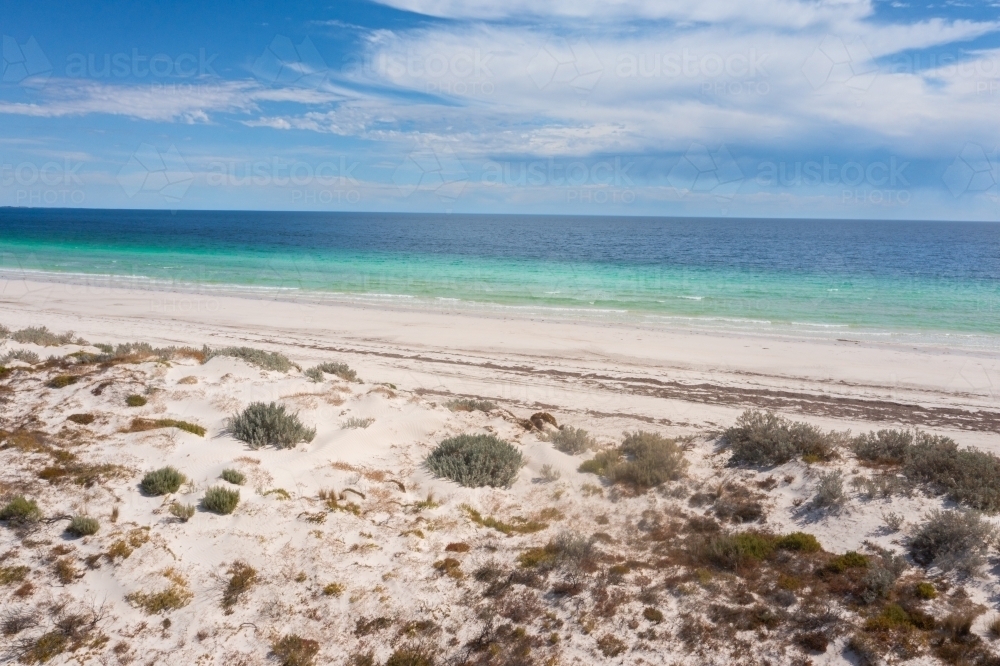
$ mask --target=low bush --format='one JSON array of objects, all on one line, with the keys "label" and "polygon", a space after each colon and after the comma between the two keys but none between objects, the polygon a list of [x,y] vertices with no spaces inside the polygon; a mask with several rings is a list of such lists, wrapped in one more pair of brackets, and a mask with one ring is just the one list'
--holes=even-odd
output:
[{"label": "low bush", "polygon": [[732,571],[738,571],[753,567],[769,557],[774,552],[776,539],[773,535],[753,530],[743,532],[718,534],[693,543],[693,554],[696,560],[705,562],[719,568]]},{"label": "low bush", "polygon": [[572,455],[583,453],[597,447],[597,443],[586,430],[565,425],[562,429],[548,436],[548,442],[549,440],[558,451]]},{"label": "low bush", "polygon": [[643,488],[655,487],[665,482],[679,479],[684,475],[687,465],[683,452],[674,440],[668,439],[658,434],[639,431],[632,433],[627,433],[623,442],[619,447],[600,453],[580,466],[579,471],[598,474],[615,483],[621,483]]},{"label": "low bush", "polygon": [[186,505],[175,502],[170,505],[169,510],[171,514],[182,522],[186,522],[195,514],[195,506],[188,504]]},{"label": "low bush", "polygon": [[870,563],[869,558],[862,554],[855,551],[849,551],[831,559],[826,566],[826,570],[835,573],[842,573],[850,569],[856,569],[860,568],[867,569]]},{"label": "low bush", "polygon": [[157,592],[134,592],[125,596],[126,601],[139,608],[149,615],[160,614],[178,609],[188,605],[193,597],[192,593],[182,586],[176,584]]},{"label": "low bush", "polygon": [[199,425],[183,421],[172,419],[152,419],[134,418],[126,432],[142,432],[156,429],[169,428],[176,428],[203,437],[207,432],[205,428]]},{"label": "low bush", "polygon": [[812,425],[801,422],[794,422],[770,412],[748,410],[739,416],[735,425],[724,432],[723,438],[732,451],[730,465],[770,466],[779,465],[799,457],[809,462],[830,460],[837,455],[837,447],[847,441],[847,434],[834,432],[825,433]]},{"label": "low bush", "polygon": [[224,469],[220,475],[223,480],[236,485],[242,485],[245,481],[245,475],[237,470],[233,469]]},{"label": "low bush", "polygon": [[357,373],[346,364],[341,362],[327,362],[316,365],[305,372],[306,376],[316,382],[322,382],[325,374],[332,374],[346,381],[357,381]]},{"label": "low bush", "polygon": [[78,537],[88,536],[97,533],[100,527],[99,521],[95,518],[89,516],[77,515],[72,517],[66,531],[71,534]]},{"label": "low bush", "polygon": [[823,549],[814,535],[802,532],[795,532],[779,537],[774,545],[779,549],[805,553],[810,553],[819,552]]},{"label": "low bush", "polygon": [[[960,449],[952,439],[920,432],[882,430],[877,432],[859,436],[853,440],[852,447],[859,460],[869,465],[896,466],[905,478],[904,483],[910,487],[921,485],[935,493],[945,495],[950,499],[974,509],[990,513],[1000,512],[1000,457],[972,448]],[[895,484],[884,493],[903,492],[898,477],[888,474],[887,479]]]},{"label": "low bush", "polygon": [[237,439],[245,442],[253,448],[258,448],[272,444],[278,448],[293,448],[300,442],[311,442],[317,431],[302,424],[297,413],[287,413],[285,406],[274,402],[268,403],[256,402],[251,404],[245,409],[228,420],[228,431]]},{"label": "low bush", "polygon": [[9,338],[11,334],[11,330],[7,327],[1,324],[0,325],[0,339],[5,339]]},{"label": "low bush", "polygon": [[47,327],[29,327],[13,332],[10,337],[16,342],[28,344],[35,344],[41,346],[59,346],[71,344],[86,344],[86,342],[80,339],[74,340],[74,335],[72,331],[61,334],[56,334],[48,330]]},{"label": "low bush", "polygon": [[313,666],[315,658],[319,651],[319,644],[316,640],[306,639],[294,634],[286,634],[272,644],[271,650],[282,666]]},{"label": "low bush", "polygon": [[838,510],[844,505],[847,499],[844,489],[843,473],[839,470],[821,473],[816,486],[816,493],[813,498],[811,504],[815,509]]},{"label": "low bush", "polygon": [[426,458],[425,463],[430,471],[437,476],[447,478],[467,487],[508,487],[515,480],[520,469],[524,464],[523,456],[515,447],[491,434],[468,435],[464,434],[443,440]]},{"label": "low bush", "polygon": [[490,401],[467,398],[457,398],[444,404],[450,410],[456,412],[472,412],[474,411],[489,412],[497,408],[496,404]]},{"label": "low bush", "polygon": [[917,597],[923,600],[934,600],[938,595],[936,588],[932,583],[924,581],[917,584],[914,589],[914,592]]},{"label": "low bush", "polygon": [[996,537],[996,531],[992,524],[973,510],[938,510],[932,512],[924,523],[919,526],[910,540],[909,547],[913,560],[925,567],[934,566],[946,572],[954,571],[963,575],[976,575],[986,563],[987,554]]},{"label": "low bush", "polygon": [[434,662],[432,654],[427,648],[420,646],[407,646],[396,649],[388,658],[384,666],[434,666]]},{"label": "low bush", "polygon": [[519,520],[515,519],[510,523],[499,520],[491,516],[482,516],[479,511],[467,505],[463,505],[462,507],[473,522],[487,528],[491,528],[501,532],[507,535],[516,534],[525,534],[537,532],[546,529],[549,525],[536,521],[523,519]]},{"label": "low bush", "polygon": [[206,510],[217,514],[224,515],[232,513],[239,503],[240,498],[240,494],[238,490],[232,490],[222,487],[217,486],[208,489],[203,497],[201,501],[202,507]]},{"label": "low bush", "polygon": [[130,407],[141,407],[146,405],[148,401],[146,397],[136,394],[132,394],[126,397],[126,405]]},{"label": "low bush", "polygon": [[204,353],[205,362],[215,357],[231,357],[241,359],[249,364],[264,370],[283,372],[287,372],[296,366],[283,354],[276,352],[268,352],[263,350],[247,347],[229,347],[214,350],[206,349]]},{"label": "low bush", "polygon": [[75,384],[80,380],[80,376],[72,375],[62,374],[54,377],[48,381],[46,385],[50,388],[59,389]]},{"label": "low bush", "polygon": [[335,582],[326,584],[323,589],[324,595],[329,596],[340,597],[346,589],[343,584]]},{"label": "low bush", "polygon": [[343,427],[345,429],[365,429],[374,423],[375,419],[371,417],[364,418],[354,417],[350,417],[344,422]]},{"label": "low bush", "polygon": [[177,492],[181,485],[187,481],[186,477],[175,468],[171,466],[167,466],[147,473],[141,481],[140,486],[143,492],[150,496],[159,496]]},{"label": "low bush", "polygon": [[72,414],[66,418],[67,420],[80,425],[89,425],[94,422],[95,418],[94,414],[86,413],[80,413],[76,414]]},{"label": "low bush", "polygon": [[20,361],[31,365],[35,365],[41,361],[40,357],[35,353],[29,350],[12,350],[0,358],[0,364],[6,364],[12,361]]},{"label": "low bush", "polygon": [[13,526],[26,526],[39,522],[42,518],[42,514],[37,504],[34,500],[27,499],[23,496],[16,496],[0,509],[0,521],[4,521]]}]

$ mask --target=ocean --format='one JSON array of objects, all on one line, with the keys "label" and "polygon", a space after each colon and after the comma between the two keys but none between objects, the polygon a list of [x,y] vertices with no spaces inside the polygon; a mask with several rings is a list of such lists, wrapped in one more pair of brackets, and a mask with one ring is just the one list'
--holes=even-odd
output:
[{"label": "ocean", "polygon": [[648,325],[751,331],[758,333],[932,342],[1000,349],[1000,223],[536,216],[41,209],[0,208],[0,275],[6,278],[52,279],[193,292],[237,292],[261,298],[305,299],[383,303],[401,307],[474,310],[557,318],[583,318]]}]

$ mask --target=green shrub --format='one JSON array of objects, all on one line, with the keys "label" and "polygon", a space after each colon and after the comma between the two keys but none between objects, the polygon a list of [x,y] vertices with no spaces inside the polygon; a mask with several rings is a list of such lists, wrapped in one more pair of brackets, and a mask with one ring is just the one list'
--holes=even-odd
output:
[{"label": "green shrub", "polygon": [[306,639],[294,634],[289,634],[283,636],[271,645],[272,651],[282,666],[313,666],[315,657],[319,651],[319,644],[316,640]]},{"label": "green shrub", "polygon": [[934,600],[938,595],[937,591],[933,584],[927,581],[918,583],[915,587],[915,595],[919,598],[925,600]]},{"label": "green shrub", "polygon": [[597,443],[586,430],[565,425],[562,429],[548,436],[548,441],[550,441],[556,449],[564,453],[575,455],[596,448]]},{"label": "green shrub", "polygon": [[851,447],[857,457],[864,462],[875,465],[898,465],[904,462],[909,449],[913,442],[914,436],[912,432],[896,430],[882,430],[861,435],[852,440]]},{"label": "green shrub", "polygon": [[9,525],[16,526],[25,526],[39,522],[42,518],[42,514],[37,504],[34,500],[29,500],[22,496],[16,496],[0,509],[0,521],[6,521]]},{"label": "green shrub", "polygon": [[253,448],[259,448],[266,445],[273,445],[279,448],[293,448],[300,442],[309,442],[314,438],[316,431],[303,425],[299,419],[297,413],[287,413],[285,406],[274,402],[268,403],[255,402],[241,412],[229,419],[228,430],[236,439],[246,442]]},{"label": "green shrub", "polygon": [[976,575],[985,564],[988,552],[996,537],[996,529],[977,512],[969,510],[938,510],[930,513],[927,520],[917,529],[910,541],[909,548],[915,562],[925,567],[934,566],[946,572],[955,571],[963,575]]},{"label": "green shrub", "polygon": [[55,389],[60,389],[75,384],[80,380],[80,376],[63,374],[54,377],[47,382],[47,387]]},{"label": "green shrub", "polygon": [[445,403],[446,408],[454,412],[471,412],[476,411],[489,412],[497,408],[496,404],[490,401],[467,398],[457,398]]},{"label": "green shrub", "polygon": [[315,381],[320,382],[323,380],[323,374],[331,374],[347,381],[357,381],[357,373],[346,364],[339,362],[326,362],[317,365],[306,371],[306,375]]},{"label": "green shrub", "polygon": [[100,525],[98,520],[92,517],[81,515],[77,515],[72,517],[66,531],[75,536],[80,537],[92,535],[98,532]]},{"label": "green shrub", "polygon": [[240,494],[238,490],[231,490],[227,488],[217,486],[208,489],[202,499],[201,504],[204,509],[217,514],[224,515],[232,513],[239,503],[240,498]]},{"label": "green shrub", "polygon": [[238,358],[252,365],[265,370],[281,372],[287,372],[296,366],[285,356],[277,352],[268,352],[263,350],[247,347],[229,347],[215,350],[205,350],[205,362],[212,358],[221,356]]},{"label": "green shrub", "polygon": [[775,546],[775,538],[771,535],[753,530],[744,532],[721,534],[710,537],[699,546],[698,558],[723,569],[735,571],[753,566],[769,557],[773,553]]},{"label": "green shrub", "polygon": [[154,471],[149,472],[145,475],[140,484],[142,491],[146,494],[152,496],[159,496],[177,492],[181,485],[187,480],[185,476],[172,466],[167,466]]},{"label": "green shrub", "polygon": [[661,623],[664,619],[663,613],[659,610],[653,607],[646,607],[643,611],[643,617],[649,621],[655,623]]},{"label": "green shrub", "polygon": [[137,394],[134,394],[127,396],[126,401],[127,406],[132,407],[141,407],[146,405],[148,401],[145,397]]},{"label": "green shrub", "polygon": [[95,418],[94,414],[86,413],[79,413],[75,414],[72,414],[66,418],[70,421],[82,425],[89,425],[94,422]]},{"label": "green shrub", "polygon": [[29,350],[13,350],[4,355],[0,360],[0,364],[6,364],[12,361],[20,361],[31,365],[35,365],[41,361],[40,357],[35,353]]},{"label": "green shrub", "polygon": [[777,548],[785,550],[807,553],[819,552],[823,549],[814,535],[802,532],[795,532],[778,538],[775,544]]},{"label": "green shrub", "polygon": [[237,470],[229,468],[231,469],[224,469],[220,475],[223,480],[236,485],[242,485],[245,481],[245,475]]},{"label": "green shrub", "polygon": [[426,458],[426,465],[436,476],[448,478],[464,486],[471,487],[489,486],[494,487],[506,487],[513,483],[520,469],[524,464],[523,456],[515,447],[491,434],[468,435],[464,434],[446,439]]},{"label": "green shrub", "polygon": [[780,465],[798,457],[811,461],[829,460],[836,456],[837,446],[846,441],[847,434],[833,432],[825,433],[813,426],[802,422],[794,422],[769,412],[748,410],[739,416],[735,425],[724,432],[723,438],[732,450],[730,465],[770,466]]},{"label": "green shrub", "polygon": [[665,482],[676,480],[683,476],[688,467],[683,452],[674,440],[668,439],[658,434],[639,431],[634,433],[627,433],[623,442],[618,448],[602,452],[580,466],[579,471],[598,474],[615,483],[622,483],[644,488],[655,487]]},{"label": "green shrub", "polygon": [[171,514],[182,522],[186,522],[195,514],[195,506],[188,504],[186,505],[175,502],[170,505],[169,510]]},{"label": "green shrub", "polygon": [[835,557],[827,563],[826,568],[830,571],[837,573],[841,573],[849,569],[860,568],[868,568],[870,563],[869,558],[855,551],[849,551],[841,555]]},{"label": "green shrub", "polygon": [[[73,332],[68,332],[61,334],[56,334],[48,330],[45,326],[40,327],[28,327],[14,332],[10,335],[14,341],[27,344],[35,344],[41,346],[60,346],[74,343]],[[85,341],[77,339],[76,344],[86,344]]]}]

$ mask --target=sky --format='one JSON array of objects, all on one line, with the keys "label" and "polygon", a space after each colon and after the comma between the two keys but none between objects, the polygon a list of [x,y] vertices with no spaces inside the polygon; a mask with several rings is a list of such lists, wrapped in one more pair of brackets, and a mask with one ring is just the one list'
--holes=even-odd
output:
[{"label": "sky", "polygon": [[0,85],[0,206],[338,211],[979,220],[1000,220],[1000,6],[976,0],[958,2],[749,0],[341,0],[335,3],[215,2],[0,2],[3,69]]}]

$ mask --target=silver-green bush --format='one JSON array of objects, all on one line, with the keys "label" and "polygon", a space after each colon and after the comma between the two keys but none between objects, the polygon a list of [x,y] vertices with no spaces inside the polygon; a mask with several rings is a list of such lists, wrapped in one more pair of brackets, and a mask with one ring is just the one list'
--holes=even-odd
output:
[{"label": "silver-green bush", "polygon": [[438,446],[426,459],[426,465],[436,476],[448,478],[464,486],[471,487],[489,486],[494,487],[507,487],[513,482],[524,463],[523,456],[514,446],[490,434],[469,435],[464,434],[443,440]]},{"label": "silver-green bush", "polygon": [[816,487],[816,492],[811,503],[813,507],[819,509],[836,510],[841,508],[847,499],[844,489],[844,477],[840,469],[820,474]]},{"label": "silver-green bush", "polygon": [[42,518],[42,513],[35,501],[28,499],[23,496],[16,496],[0,509],[0,521],[4,521],[13,526],[24,526],[33,524],[39,522]]},{"label": "silver-green bush", "polygon": [[152,496],[159,496],[177,492],[181,485],[187,480],[185,476],[172,466],[168,466],[147,473],[142,480],[140,484],[142,491],[146,494]]},{"label": "silver-green bush", "polygon": [[490,401],[467,398],[456,398],[444,404],[449,410],[457,412],[471,412],[476,411],[489,412],[497,408],[496,404]]},{"label": "silver-green bush", "polygon": [[656,487],[667,481],[673,481],[682,477],[686,471],[688,464],[682,451],[676,441],[655,433],[639,431],[632,433],[627,433],[621,445],[617,448],[603,451],[581,464],[578,471],[600,475],[615,483],[622,483],[644,488]]},{"label": "silver-green bush", "polygon": [[231,490],[227,488],[217,486],[208,489],[200,502],[205,510],[222,515],[229,514],[239,505],[240,495],[239,490]]},{"label": "silver-green bush", "polygon": [[220,475],[223,480],[236,485],[242,485],[245,481],[245,475],[237,470],[233,469],[224,469]]},{"label": "silver-green bush", "polygon": [[926,567],[935,566],[946,572],[955,571],[964,575],[976,575],[985,564],[989,549],[996,539],[996,529],[975,510],[937,510],[931,512],[925,522],[917,528],[910,540],[909,548],[915,562]]},{"label": "silver-green bush", "polygon": [[346,381],[357,381],[357,374],[346,363],[338,362],[326,362],[317,365],[307,370],[305,374],[316,382],[323,382],[323,373],[334,375]]},{"label": "silver-green bush", "polygon": [[5,364],[11,361],[19,361],[24,362],[30,365],[34,365],[40,362],[40,357],[35,353],[28,350],[12,350],[0,358],[0,364]]},{"label": "silver-green bush", "polygon": [[550,441],[557,450],[569,454],[575,455],[596,448],[597,444],[587,431],[581,428],[575,428],[571,426],[563,426],[562,429],[548,436],[548,441]]},{"label": "silver-green bush", "polygon": [[228,424],[228,430],[235,438],[245,442],[253,448],[258,448],[268,445],[273,445],[279,448],[293,448],[300,442],[311,442],[316,432],[315,428],[309,428],[302,424],[297,414],[287,412],[285,406],[274,402],[268,403],[257,402],[249,405],[246,409],[230,418]]},{"label": "silver-green bush", "polygon": [[40,327],[29,327],[15,331],[11,334],[11,338],[17,342],[35,344],[41,346],[59,346],[69,344],[87,344],[83,339],[74,339],[74,332],[68,332],[61,334],[56,334],[48,330],[45,326]]},{"label": "silver-green bush", "polygon": [[71,534],[79,537],[92,535],[98,532],[100,525],[97,519],[89,516],[81,515],[77,515],[72,517],[66,531]]},{"label": "silver-green bush", "polygon": [[169,510],[171,514],[182,522],[186,522],[195,514],[195,506],[188,504],[186,505],[175,502],[170,505]]},{"label": "silver-green bush", "polygon": [[265,370],[287,372],[296,366],[285,356],[280,353],[267,351],[249,347],[229,347],[213,350],[206,347],[204,351],[205,362],[212,358],[221,356],[238,358],[252,365]]},{"label": "silver-green bush", "polygon": [[732,450],[730,465],[770,466],[782,464],[799,457],[812,461],[829,460],[836,456],[837,447],[847,441],[847,433],[825,432],[805,422],[793,422],[774,413],[748,410],[739,416],[735,425],[724,431],[723,438]]}]

